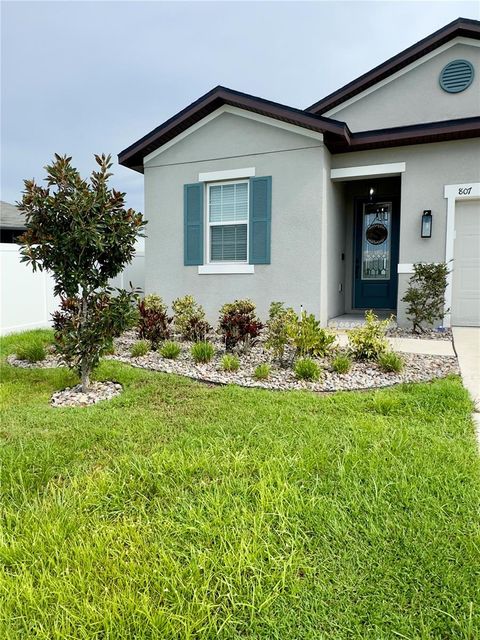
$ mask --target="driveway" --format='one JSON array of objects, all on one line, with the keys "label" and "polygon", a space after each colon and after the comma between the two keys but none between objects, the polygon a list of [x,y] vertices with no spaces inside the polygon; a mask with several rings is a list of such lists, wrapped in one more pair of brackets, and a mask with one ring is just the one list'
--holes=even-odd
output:
[{"label": "driveway", "polygon": [[475,404],[475,409],[474,418],[476,422],[477,434],[480,442],[480,327],[452,327],[454,347],[458,358],[461,374],[464,386],[469,392]]}]

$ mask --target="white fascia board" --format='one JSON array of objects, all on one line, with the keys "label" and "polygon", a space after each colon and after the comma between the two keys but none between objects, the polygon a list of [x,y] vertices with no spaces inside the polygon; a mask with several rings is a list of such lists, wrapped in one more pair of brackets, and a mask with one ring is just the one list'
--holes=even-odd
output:
[{"label": "white fascia board", "polygon": [[457,44],[466,44],[478,47],[480,46],[480,42],[466,37],[458,37],[453,40],[446,43],[403,68],[349,99],[342,102],[326,112],[321,114],[326,117],[334,117],[336,113],[360,100],[380,88],[386,85],[433,58]]},{"label": "white fascia board", "polygon": [[291,124],[239,108],[228,105],[223,105],[169,141],[159,148],[144,157],[143,161],[144,165],[164,152],[188,136],[224,113],[228,113],[285,130],[301,135],[305,137],[312,138],[321,142],[323,141],[323,134],[295,125]]},{"label": "white fascia board", "polygon": [[198,176],[198,182],[209,182],[254,177],[255,175],[255,167],[248,167],[250,168],[237,169],[218,171],[199,173]]},{"label": "white fascia board", "polygon": [[198,275],[210,275],[233,274],[254,274],[254,265],[248,264],[220,264],[209,264],[198,266]]},{"label": "white fascia board", "polygon": [[330,175],[331,181],[341,181],[359,179],[366,177],[395,176],[400,174],[406,171],[406,162],[401,162],[399,163],[391,163],[371,165],[360,166],[343,168],[331,169]]}]

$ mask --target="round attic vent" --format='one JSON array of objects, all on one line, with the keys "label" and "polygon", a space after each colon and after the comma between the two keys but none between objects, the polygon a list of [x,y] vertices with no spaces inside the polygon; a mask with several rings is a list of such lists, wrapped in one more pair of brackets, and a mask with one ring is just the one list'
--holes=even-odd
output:
[{"label": "round attic vent", "polygon": [[450,93],[458,93],[463,91],[471,85],[474,77],[474,70],[473,66],[468,60],[455,60],[447,64],[441,71],[439,81],[443,90]]}]

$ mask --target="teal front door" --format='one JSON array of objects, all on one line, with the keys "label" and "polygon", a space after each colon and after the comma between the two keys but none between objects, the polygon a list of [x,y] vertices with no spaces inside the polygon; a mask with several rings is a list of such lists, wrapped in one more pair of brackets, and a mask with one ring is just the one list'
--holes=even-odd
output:
[{"label": "teal front door", "polygon": [[399,236],[399,198],[386,198],[373,201],[366,199],[357,199],[355,206],[354,278],[354,307],[358,309],[395,309],[397,304]]}]

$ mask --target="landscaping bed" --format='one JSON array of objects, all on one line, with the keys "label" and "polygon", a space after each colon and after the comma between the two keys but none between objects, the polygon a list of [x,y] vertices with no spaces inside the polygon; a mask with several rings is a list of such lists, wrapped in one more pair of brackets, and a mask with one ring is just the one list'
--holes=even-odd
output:
[{"label": "landscaping bed", "polygon": [[[331,358],[312,358],[318,365],[323,374],[318,381],[299,380],[291,367],[281,367],[275,363],[269,350],[265,348],[263,336],[247,354],[238,354],[239,370],[232,373],[222,369],[222,359],[225,353],[225,348],[219,337],[211,336],[210,341],[214,346],[215,354],[210,362],[196,365],[191,356],[192,342],[178,341],[181,351],[176,360],[163,358],[158,351],[150,351],[143,356],[131,357],[130,350],[138,339],[135,331],[128,331],[115,341],[115,354],[106,357],[146,369],[183,375],[195,379],[217,384],[238,384],[242,386],[281,390],[308,389],[314,391],[329,391],[380,388],[404,382],[424,382],[458,373],[458,365],[456,357],[413,354],[403,354],[404,368],[400,373],[384,372],[376,362],[362,361],[353,361],[350,371],[344,374],[335,373],[331,367]],[[263,363],[268,363],[271,369],[267,380],[257,380],[254,376],[256,367]]]}]

